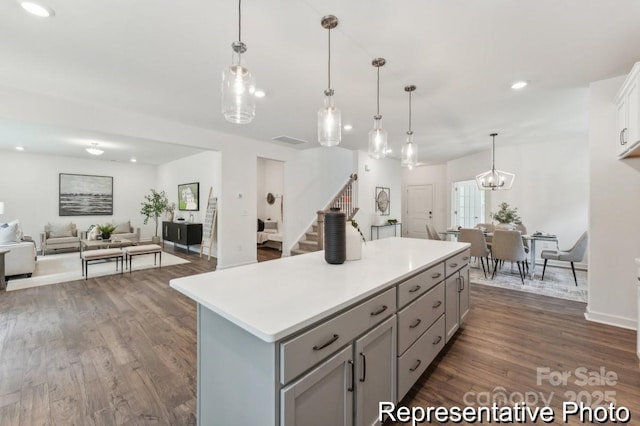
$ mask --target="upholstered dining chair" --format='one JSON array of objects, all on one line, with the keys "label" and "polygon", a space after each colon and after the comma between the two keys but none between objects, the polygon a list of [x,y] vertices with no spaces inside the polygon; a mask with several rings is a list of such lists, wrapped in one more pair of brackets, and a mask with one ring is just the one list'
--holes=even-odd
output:
[{"label": "upholstered dining chair", "polygon": [[432,224],[426,223],[426,228],[428,239],[435,240],[442,240],[442,239],[435,228]]},{"label": "upholstered dining chair", "polygon": [[492,256],[494,260],[494,268],[492,278],[495,277],[498,264],[503,261],[517,262],[519,274],[523,285],[524,285],[524,277],[526,273],[525,268],[527,259],[521,235],[519,231],[511,230],[506,230],[496,229],[493,234],[492,251]]},{"label": "upholstered dining chair", "polygon": [[582,260],[585,254],[588,242],[588,235],[586,230],[571,248],[567,250],[555,251],[557,250],[543,250],[540,257],[544,259],[542,278],[543,281],[548,259],[560,261],[570,262],[574,278],[575,284],[577,287],[577,281],[574,263]]},{"label": "upholstered dining chair", "polygon": [[[519,231],[522,235],[526,235],[527,233],[527,228],[522,224],[517,224],[513,226],[515,226],[515,230]],[[526,253],[529,253],[530,249],[528,240],[523,240],[523,242],[524,248]]]},{"label": "upholstered dining chair", "polygon": [[[495,229],[495,225],[490,223],[479,223],[475,225],[475,228],[483,230],[488,233],[493,233]],[[485,236],[485,240],[489,248],[490,249],[491,249],[492,237],[490,236]]]},{"label": "upholstered dining chair", "polygon": [[489,268],[489,259],[490,251],[488,247],[482,230],[473,228],[462,228],[458,237],[458,242],[466,242],[471,244],[470,255],[480,259],[485,279],[487,278],[484,262],[485,258],[487,261],[487,268]]}]

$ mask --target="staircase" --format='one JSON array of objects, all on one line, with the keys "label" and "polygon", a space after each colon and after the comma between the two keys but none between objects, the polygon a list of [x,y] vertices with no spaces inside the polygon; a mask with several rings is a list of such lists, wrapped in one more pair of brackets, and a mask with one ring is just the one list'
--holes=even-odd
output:
[{"label": "staircase", "polygon": [[323,250],[323,239],[318,237],[323,235],[324,213],[332,207],[340,208],[347,215],[347,220],[351,220],[360,208],[353,207],[354,183],[357,179],[357,174],[354,173],[332,201],[328,205],[325,209],[317,212],[318,216],[316,220],[305,234],[303,238],[297,242],[297,247],[291,250],[291,256],[308,253],[316,251]]}]

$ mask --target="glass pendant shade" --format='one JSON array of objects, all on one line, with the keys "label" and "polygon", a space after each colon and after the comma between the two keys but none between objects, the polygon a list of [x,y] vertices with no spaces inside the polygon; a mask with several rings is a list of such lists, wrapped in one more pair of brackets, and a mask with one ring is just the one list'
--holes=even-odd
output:
[{"label": "glass pendant shade", "polygon": [[412,134],[408,134],[407,141],[402,148],[401,161],[401,166],[409,168],[410,170],[417,165],[417,145],[413,142],[413,138]]},{"label": "glass pendant shade", "polygon": [[246,68],[242,62],[242,54],[246,48],[243,43],[237,42],[232,45],[233,47],[232,64],[223,71],[222,76],[222,113],[227,121],[238,124],[246,124],[251,122],[254,118],[256,109],[254,91],[255,93],[255,79],[251,72]]},{"label": "glass pendant shade", "polygon": [[495,168],[495,137],[498,133],[493,133],[490,135],[493,139],[492,150],[492,169],[476,176],[477,187],[481,190],[507,190],[511,189],[515,178],[515,174],[499,170]]},{"label": "glass pendant shade", "polygon": [[339,109],[334,106],[333,96],[329,94],[325,94],[324,105],[318,112],[318,121],[317,125],[318,131],[318,140],[321,145],[327,147],[337,146],[341,140],[341,132],[342,128],[341,123],[341,113]]},{"label": "glass pendant shade", "polygon": [[381,124],[381,117],[377,116],[374,120],[374,128],[369,132],[368,137],[368,153],[371,158],[376,159],[381,159],[385,158],[387,150],[387,142],[388,136],[386,130],[382,129]]}]

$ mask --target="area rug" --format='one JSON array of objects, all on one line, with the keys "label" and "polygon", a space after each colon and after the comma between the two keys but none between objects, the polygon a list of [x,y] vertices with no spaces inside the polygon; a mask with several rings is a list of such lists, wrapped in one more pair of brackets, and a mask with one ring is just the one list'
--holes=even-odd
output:
[{"label": "area rug", "polygon": [[571,269],[555,267],[547,267],[544,281],[541,280],[542,268],[540,265],[536,266],[535,276],[532,278],[529,276],[525,277],[523,285],[518,274],[517,266],[514,264],[512,271],[509,263],[505,263],[503,267],[498,270],[494,279],[491,279],[491,275],[487,271],[487,278],[485,278],[481,267],[476,267],[473,263],[470,272],[470,279],[472,283],[497,287],[549,296],[559,298],[582,302],[587,302],[587,272],[578,270],[576,272],[578,285],[576,287]]},{"label": "area rug", "polygon": [[[8,280],[6,290],[9,291],[53,284],[83,279],[82,274],[80,257],[78,252],[73,253],[57,254],[42,256],[38,256],[35,271],[30,278],[12,278]],[[89,278],[95,277],[116,274],[115,265],[114,261],[99,262],[89,264]],[[157,267],[154,263],[154,256],[150,255],[135,256],[133,260],[133,274],[137,271]],[[162,256],[162,267],[189,263],[189,261],[163,251]],[[125,269],[125,273],[128,273],[128,269]]]}]

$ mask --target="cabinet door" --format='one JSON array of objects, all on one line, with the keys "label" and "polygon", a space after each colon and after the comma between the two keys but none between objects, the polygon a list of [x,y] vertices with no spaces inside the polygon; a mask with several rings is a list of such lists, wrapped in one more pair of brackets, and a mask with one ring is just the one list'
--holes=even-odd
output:
[{"label": "cabinet door", "polygon": [[458,273],[456,273],[445,280],[445,300],[446,308],[445,313],[446,335],[446,341],[448,342],[458,329],[460,324],[459,294],[460,284],[460,278]]},{"label": "cabinet door", "polygon": [[627,96],[625,95],[620,98],[620,99],[616,105],[616,128],[617,132],[616,147],[616,152],[618,156],[619,156],[625,153],[629,146],[627,142],[628,138],[627,121],[627,101],[626,103]]},{"label": "cabinet door", "polygon": [[460,279],[459,302],[459,306],[460,326],[464,322],[469,312],[470,308],[470,289],[469,270],[469,266],[467,266],[460,271]]},{"label": "cabinet door", "polygon": [[171,222],[163,222],[162,225],[162,236],[163,240],[169,241],[170,239],[170,231],[172,224]]},{"label": "cabinet door", "polygon": [[310,426],[353,425],[353,391],[354,383],[353,346],[349,345],[345,348],[300,379],[281,390],[281,426],[306,425]]},{"label": "cabinet door", "polygon": [[627,140],[626,149],[633,145],[640,140],[640,104],[639,106],[640,99],[640,95],[638,81],[638,77],[636,77],[631,85],[630,85],[626,100],[627,106],[627,127],[626,142]]},{"label": "cabinet door", "polygon": [[379,425],[383,422],[378,421],[378,406],[380,401],[396,402],[395,394],[396,382],[395,378],[396,370],[396,315],[390,318],[356,341],[355,345],[356,399],[356,426],[364,426]]}]

